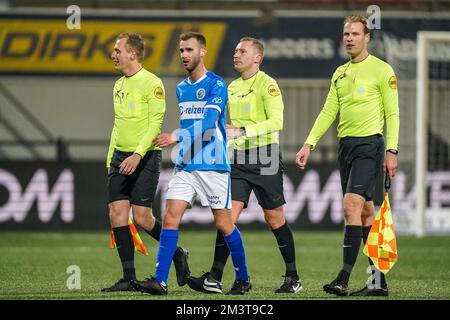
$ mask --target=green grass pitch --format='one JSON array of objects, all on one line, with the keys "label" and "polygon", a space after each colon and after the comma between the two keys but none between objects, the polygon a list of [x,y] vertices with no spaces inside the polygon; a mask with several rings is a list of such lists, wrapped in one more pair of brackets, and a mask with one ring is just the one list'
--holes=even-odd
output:
[{"label": "green grass pitch", "polygon": [[[191,299],[199,300],[208,299],[335,299],[336,297],[323,293],[322,286],[335,277],[342,263],[342,233],[327,231],[320,232],[294,231],[297,249],[297,263],[304,288],[300,293],[293,295],[280,295],[273,292],[283,281],[284,265],[273,235],[269,230],[254,231],[243,230],[249,268],[253,289],[249,294],[243,297],[230,297],[223,295],[212,295],[195,292],[186,286],[177,287],[174,269],[172,265],[169,280],[169,295],[162,297],[158,297],[136,293],[123,293],[105,294],[98,291],[102,288],[108,286],[120,278],[121,274],[120,262],[116,250],[109,249],[109,232],[0,232],[0,299],[174,299],[178,300]],[[387,276],[390,293],[389,299],[450,299],[450,236],[431,236],[421,239],[398,236],[399,262]],[[195,231],[181,230],[179,244],[187,248],[191,254],[189,260],[192,274],[198,276],[204,271],[208,271],[212,260],[215,235],[214,231]],[[140,235],[149,251],[148,257],[136,252],[137,277],[141,279],[154,273],[158,243],[141,231]],[[367,258],[362,256],[362,248],[350,281],[350,290],[356,290],[364,285],[366,278]],[[67,268],[73,264],[80,268],[81,289],[69,290],[66,284],[68,277]],[[224,291],[229,289],[235,276],[229,259],[224,276]]]}]

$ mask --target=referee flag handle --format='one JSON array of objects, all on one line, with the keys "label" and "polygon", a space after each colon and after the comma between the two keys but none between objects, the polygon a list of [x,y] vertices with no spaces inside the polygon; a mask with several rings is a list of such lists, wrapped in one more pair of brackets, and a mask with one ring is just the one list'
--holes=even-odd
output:
[{"label": "referee flag handle", "polygon": [[391,180],[389,174],[389,173],[387,170],[385,174],[385,179],[384,184],[385,192],[388,192],[391,186]]}]

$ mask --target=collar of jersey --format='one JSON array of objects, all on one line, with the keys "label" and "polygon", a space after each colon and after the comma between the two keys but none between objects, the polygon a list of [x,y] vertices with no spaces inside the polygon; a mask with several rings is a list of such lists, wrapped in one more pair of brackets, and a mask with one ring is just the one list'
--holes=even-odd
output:
[{"label": "collar of jersey", "polygon": [[136,77],[140,74],[141,74],[144,69],[143,66],[140,70],[133,74],[129,76],[126,76],[125,74],[125,78],[129,79],[135,77]]},{"label": "collar of jersey", "polygon": [[257,78],[260,73],[264,73],[260,70],[258,70],[254,75],[249,78],[245,79],[244,80],[241,76],[241,78],[244,83],[255,82]]},{"label": "collar of jersey", "polygon": [[368,54],[369,55],[362,60],[357,62],[354,62],[350,60],[350,63],[353,64],[358,64],[363,62],[369,60],[369,57],[372,55]]},{"label": "collar of jersey", "polygon": [[206,72],[203,76],[193,83],[191,81],[189,77],[188,77],[186,81],[187,81],[188,84],[193,85],[194,85],[200,82],[207,77],[207,73]]}]

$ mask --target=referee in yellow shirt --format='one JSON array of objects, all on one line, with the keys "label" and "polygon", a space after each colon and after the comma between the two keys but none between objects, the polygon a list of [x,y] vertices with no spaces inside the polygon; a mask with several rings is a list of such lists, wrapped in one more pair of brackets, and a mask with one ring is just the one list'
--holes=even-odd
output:
[{"label": "referee in yellow shirt", "polygon": [[[283,191],[283,164],[279,147],[279,132],[283,127],[283,111],[284,107],[281,93],[276,81],[260,69],[264,54],[264,46],[259,40],[249,37],[245,37],[239,40],[233,57],[234,63],[234,69],[240,73],[240,77],[234,80],[228,87],[228,107],[232,125],[227,125],[227,136],[231,141],[234,153],[231,176],[232,214],[233,223],[236,223],[243,209],[247,207],[252,190],[264,212],[265,220],[275,236],[286,267],[285,278],[280,288],[276,289],[276,293],[298,293],[302,288],[296,266],[295,248],[293,235],[284,216],[283,206],[285,202]],[[226,245],[222,233],[217,232],[214,260],[211,270],[200,277],[190,277],[187,284],[194,290],[205,292],[213,292],[213,284],[221,281],[224,268],[229,254],[229,250]]]},{"label": "referee in yellow shirt", "polygon": [[[311,152],[339,113],[338,136],[340,138],[338,154],[342,189],[344,194],[343,205],[345,225],[345,231],[343,247],[343,266],[335,280],[323,287],[327,293],[343,296],[348,295],[348,283],[351,272],[356,261],[362,239],[366,242],[374,217],[373,197],[376,178],[383,166],[391,178],[395,176],[397,165],[399,122],[398,93],[396,77],[390,65],[368,53],[367,47],[370,37],[366,17],[351,15],[344,20],[343,35],[345,49],[350,58],[349,62],[337,68],[331,80],[330,90],[325,103],[304,145],[296,155],[296,163],[299,168],[304,170]],[[355,296],[388,296],[388,288],[384,274],[376,270],[369,258],[373,273],[364,288],[349,295]],[[384,120],[387,128],[386,147],[383,137]]]},{"label": "referee in yellow shirt", "polygon": [[[165,93],[162,81],[156,76],[142,67],[145,48],[143,37],[135,33],[122,33],[118,37],[111,57],[115,65],[115,69],[122,72],[123,76],[115,82],[113,91],[114,111],[115,118],[106,165],[108,169],[108,184],[109,216],[123,270],[123,277],[110,287],[102,289],[102,292],[134,291],[129,281],[136,280],[134,260],[134,244],[128,223],[130,208],[132,212],[134,223],[140,226],[151,236],[159,242],[162,224],[155,219],[152,213],[152,206],[159,178],[161,163],[161,149],[155,146],[152,141],[160,133],[165,111]],[[185,285],[189,274],[186,250],[179,247],[176,252],[174,258],[178,284]]]}]

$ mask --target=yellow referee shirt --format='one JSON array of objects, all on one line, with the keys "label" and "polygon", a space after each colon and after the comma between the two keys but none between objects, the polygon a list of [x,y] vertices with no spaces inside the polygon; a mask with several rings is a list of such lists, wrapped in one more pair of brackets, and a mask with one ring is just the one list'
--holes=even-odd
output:
[{"label": "yellow referee shirt", "polygon": [[337,68],[331,80],[331,87],[325,103],[305,143],[310,144],[313,149],[339,113],[338,137],[363,137],[378,134],[383,134],[384,120],[386,119],[387,132],[386,137],[386,149],[398,149],[399,115],[397,80],[393,70],[387,63],[369,54],[365,60],[355,63],[349,62]]},{"label": "yellow referee shirt", "polygon": [[279,144],[279,132],[283,127],[283,111],[284,107],[281,92],[275,80],[262,71],[258,71],[253,77],[244,80],[241,77],[233,81],[228,88],[228,105],[231,123],[236,127],[245,127],[246,132],[246,136],[233,140],[234,148],[238,150],[242,150],[259,147],[275,143]]},{"label": "yellow referee shirt", "polygon": [[109,168],[114,149],[127,152],[134,152],[144,157],[147,151],[161,149],[153,145],[153,139],[160,133],[165,111],[165,96],[164,87],[162,81],[152,73],[143,68],[131,77],[124,76],[117,80],[113,88],[114,111],[115,117],[106,164]]}]

